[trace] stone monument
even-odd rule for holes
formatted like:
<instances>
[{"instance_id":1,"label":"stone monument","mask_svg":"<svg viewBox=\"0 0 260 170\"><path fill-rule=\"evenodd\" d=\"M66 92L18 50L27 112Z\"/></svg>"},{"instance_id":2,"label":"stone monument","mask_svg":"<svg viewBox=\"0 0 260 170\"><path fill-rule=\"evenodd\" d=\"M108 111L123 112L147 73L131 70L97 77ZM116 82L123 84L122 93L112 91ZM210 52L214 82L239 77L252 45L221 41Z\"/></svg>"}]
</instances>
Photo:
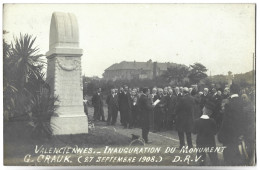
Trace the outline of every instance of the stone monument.
<instances>
[{"instance_id":1,"label":"stone monument","mask_svg":"<svg viewBox=\"0 0 260 170\"><path fill-rule=\"evenodd\" d=\"M77 20L74 14L68 13L54 12L52 15L49 38L49 50L46 54L48 60L47 69L47 76L46 80L49 84L51 88L51 94L57 96L59 100L56 104L59 106L57 110L55 115L51 119L51 125L54 135L79 134L88 133L88 119L84 112L83 103L83 88L81 74L81 57L83 53L83 50L79 48L79 30Z\"/></svg>"}]
</instances>

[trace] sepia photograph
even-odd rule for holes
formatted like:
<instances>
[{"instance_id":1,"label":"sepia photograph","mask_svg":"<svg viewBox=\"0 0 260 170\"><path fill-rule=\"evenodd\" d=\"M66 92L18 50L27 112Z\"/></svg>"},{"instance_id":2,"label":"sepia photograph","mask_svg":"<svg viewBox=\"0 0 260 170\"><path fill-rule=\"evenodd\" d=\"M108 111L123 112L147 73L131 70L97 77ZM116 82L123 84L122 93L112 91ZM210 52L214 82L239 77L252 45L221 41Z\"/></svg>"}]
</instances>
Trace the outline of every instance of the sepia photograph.
<instances>
[{"instance_id":1,"label":"sepia photograph","mask_svg":"<svg viewBox=\"0 0 260 170\"><path fill-rule=\"evenodd\" d=\"M107 3L87 3L77 4L65 4L4 3L2 7L3 57L3 166L39 166L130 167L150 167L154 166L165 167L207 166L212 167L232 166L256 167L256 3L220 3L216 4L196 3L139 3L135 4Z\"/></svg>"}]
</instances>

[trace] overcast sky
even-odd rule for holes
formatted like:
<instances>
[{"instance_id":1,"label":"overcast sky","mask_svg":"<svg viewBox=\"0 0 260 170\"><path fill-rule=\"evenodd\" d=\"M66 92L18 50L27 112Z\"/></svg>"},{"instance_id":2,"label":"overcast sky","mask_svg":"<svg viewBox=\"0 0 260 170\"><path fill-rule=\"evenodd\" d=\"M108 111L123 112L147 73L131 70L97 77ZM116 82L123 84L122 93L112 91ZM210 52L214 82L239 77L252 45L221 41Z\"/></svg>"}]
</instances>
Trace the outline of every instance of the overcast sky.
<instances>
[{"instance_id":1,"label":"overcast sky","mask_svg":"<svg viewBox=\"0 0 260 170\"><path fill-rule=\"evenodd\" d=\"M36 4L32 5L28 4L9 4L4 6L4 12L3 29L10 33L4 36L9 41L16 35L28 33L38 37L35 43L40 48L40 52L44 54L49 50L49 33L51 18L53 12L70 12L75 14L78 20L80 37L80 46L84 51L82 58L82 69L84 75L91 76L97 76L101 77L105 69L111 65L123 61L147 61L149 60L161 62L171 62L188 65L199 62L206 66L210 71L212 75L221 74L227 74L228 70L234 73L244 73L253 69L253 54L255 50L255 6L248 4L143 4L48 4Z\"/></svg>"}]
</instances>

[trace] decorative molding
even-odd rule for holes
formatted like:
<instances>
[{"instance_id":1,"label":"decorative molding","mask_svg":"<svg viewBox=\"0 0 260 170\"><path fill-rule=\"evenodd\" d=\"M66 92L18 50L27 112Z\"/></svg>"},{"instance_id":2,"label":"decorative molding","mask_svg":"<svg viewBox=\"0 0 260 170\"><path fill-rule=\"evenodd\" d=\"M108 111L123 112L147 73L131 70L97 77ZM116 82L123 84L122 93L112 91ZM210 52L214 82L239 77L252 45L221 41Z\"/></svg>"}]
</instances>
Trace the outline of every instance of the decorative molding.
<instances>
[{"instance_id":1,"label":"decorative molding","mask_svg":"<svg viewBox=\"0 0 260 170\"><path fill-rule=\"evenodd\" d=\"M82 92L83 90L83 84L82 71L81 64L80 67L80 88Z\"/></svg>"},{"instance_id":2,"label":"decorative molding","mask_svg":"<svg viewBox=\"0 0 260 170\"><path fill-rule=\"evenodd\" d=\"M60 69L67 71L71 71L76 70L80 68L80 61L76 60L77 59L69 60L64 61L64 59L58 58L56 59L58 60L56 60ZM73 61L69 64L65 64L63 63L68 63L68 61Z\"/></svg>"}]
</instances>

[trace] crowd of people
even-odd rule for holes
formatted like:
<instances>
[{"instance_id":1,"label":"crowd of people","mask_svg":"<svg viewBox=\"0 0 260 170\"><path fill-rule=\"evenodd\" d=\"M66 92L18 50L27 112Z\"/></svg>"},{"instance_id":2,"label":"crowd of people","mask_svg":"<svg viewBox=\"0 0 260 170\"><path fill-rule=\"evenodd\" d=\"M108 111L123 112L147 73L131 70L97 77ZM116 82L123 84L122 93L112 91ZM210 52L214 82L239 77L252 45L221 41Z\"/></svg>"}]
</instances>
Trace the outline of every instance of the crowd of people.
<instances>
[{"instance_id":1,"label":"crowd of people","mask_svg":"<svg viewBox=\"0 0 260 170\"><path fill-rule=\"evenodd\" d=\"M248 93L247 89L240 89L238 85L233 84L229 87L226 87L224 90L213 88L212 89L204 88L203 91L198 91L198 86L186 87L170 87L159 88L155 87L151 89L147 88L130 88L126 85L123 87L111 89L111 92L105 100L100 87L92 98L92 104L94 108L94 121L106 121L107 125L115 125L117 121L118 111L120 114L120 122L123 128L134 128L138 127L142 128L142 136L145 142L149 144L148 135L150 129L156 132L170 130L177 130L181 148L185 146L185 134L188 148L192 148L192 133L197 134L196 147L216 147L215 135L217 135L219 142L223 144L226 148L223 154L225 165L244 165L254 156L255 136L255 126L254 95ZM209 155L212 165L218 165L217 153L209 153ZM105 119L103 107L103 101L106 102L108 109L107 119ZM200 153L202 157L200 165L205 165L206 153ZM238 147L242 142L245 142L247 151Z\"/></svg>"}]
</instances>

